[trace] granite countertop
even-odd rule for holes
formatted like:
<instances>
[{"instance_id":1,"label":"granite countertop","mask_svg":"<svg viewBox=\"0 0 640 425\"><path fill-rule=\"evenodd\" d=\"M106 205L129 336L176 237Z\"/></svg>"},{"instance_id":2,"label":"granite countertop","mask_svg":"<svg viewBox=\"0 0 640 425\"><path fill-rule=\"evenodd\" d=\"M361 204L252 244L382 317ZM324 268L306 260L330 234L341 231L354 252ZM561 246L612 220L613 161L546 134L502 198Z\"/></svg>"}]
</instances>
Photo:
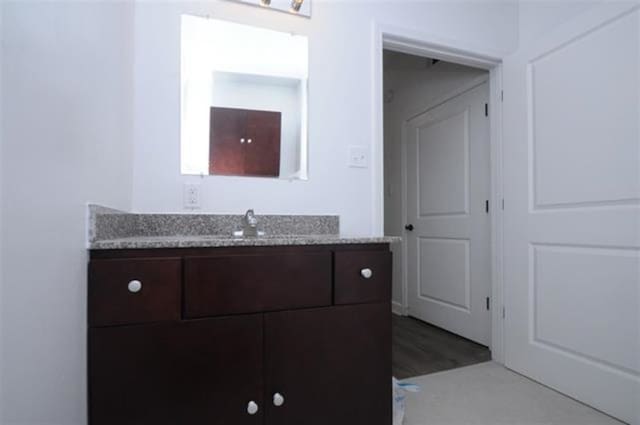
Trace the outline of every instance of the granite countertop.
<instances>
[{"instance_id":1,"label":"granite countertop","mask_svg":"<svg viewBox=\"0 0 640 425\"><path fill-rule=\"evenodd\" d=\"M201 236L159 236L147 237L143 236L96 241L90 244L90 249L95 250L124 249L178 248L230 247L235 246L274 246L297 245L319 245L352 244L390 243L402 241L400 237L352 237L336 235L280 235L257 237L237 238L218 235L203 235Z\"/></svg>"},{"instance_id":2,"label":"granite countertop","mask_svg":"<svg viewBox=\"0 0 640 425\"><path fill-rule=\"evenodd\" d=\"M259 229L265 232L266 236L250 237L232 237L231 232L238 229L243 215L193 214L135 214L89 204L88 248L92 250L179 248L195 248L249 246L323 245L392 243L401 241L401 237L357 237L341 235L339 231L339 217L332 215L257 215L259 222Z\"/></svg>"}]
</instances>

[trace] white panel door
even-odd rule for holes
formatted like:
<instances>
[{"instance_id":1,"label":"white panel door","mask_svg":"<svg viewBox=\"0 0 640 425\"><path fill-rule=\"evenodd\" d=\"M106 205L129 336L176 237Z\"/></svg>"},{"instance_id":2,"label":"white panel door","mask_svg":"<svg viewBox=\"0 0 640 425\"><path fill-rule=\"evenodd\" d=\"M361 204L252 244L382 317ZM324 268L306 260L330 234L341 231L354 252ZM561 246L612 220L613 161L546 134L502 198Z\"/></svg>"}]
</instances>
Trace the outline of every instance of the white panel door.
<instances>
[{"instance_id":1,"label":"white panel door","mask_svg":"<svg viewBox=\"0 0 640 425\"><path fill-rule=\"evenodd\" d=\"M640 384L640 11L629 6L604 4L594 8L529 46L523 46L504 62L505 295L506 299L505 352L508 367L625 421L639 424Z\"/></svg>"},{"instance_id":2,"label":"white panel door","mask_svg":"<svg viewBox=\"0 0 640 425\"><path fill-rule=\"evenodd\" d=\"M491 332L490 315L487 298L490 294L490 217L485 209L490 190L490 177L489 120L485 113L485 105L488 101L488 83L485 82L407 122L405 137L407 160L407 222L414 230L407 232L408 296L410 315L485 345L489 345Z\"/></svg>"}]
</instances>

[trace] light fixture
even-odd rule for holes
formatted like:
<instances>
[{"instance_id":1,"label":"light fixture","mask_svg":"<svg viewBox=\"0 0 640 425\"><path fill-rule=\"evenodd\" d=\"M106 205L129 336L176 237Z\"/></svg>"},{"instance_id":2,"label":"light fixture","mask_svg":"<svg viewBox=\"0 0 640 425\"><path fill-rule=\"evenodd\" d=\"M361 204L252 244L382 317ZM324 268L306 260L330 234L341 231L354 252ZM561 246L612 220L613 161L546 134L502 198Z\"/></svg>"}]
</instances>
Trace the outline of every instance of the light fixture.
<instances>
[{"instance_id":1,"label":"light fixture","mask_svg":"<svg viewBox=\"0 0 640 425\"><path fill-rule=\"evenodd\" d=\"M233 2L242 3L264 9L272 10L307 18L311 17L312 0L227 0ZM1 3L4 0L0 0Z\"/></svg>"},{"instance_id":2,"label":"light fixture","mask_svg":"<svg viewBox=\"0 0 640 425\"><path fill-rule=\"evenodd\" d=\"M298 13L299 12L304 1L305 0L292 0L291 3L291 7L290 11L294 13Z\"/></svg>"}]
</instances>

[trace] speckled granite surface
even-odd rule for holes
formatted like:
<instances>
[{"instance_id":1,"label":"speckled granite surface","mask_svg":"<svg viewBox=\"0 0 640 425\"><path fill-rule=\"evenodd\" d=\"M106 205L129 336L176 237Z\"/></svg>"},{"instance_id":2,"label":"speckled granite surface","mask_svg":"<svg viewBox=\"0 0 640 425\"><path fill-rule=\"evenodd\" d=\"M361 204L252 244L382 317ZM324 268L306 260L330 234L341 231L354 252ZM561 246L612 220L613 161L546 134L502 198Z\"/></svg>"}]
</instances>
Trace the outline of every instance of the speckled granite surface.
<instances>
[{"instance_id":1,"label":"speckled granite surface","mask_svg":"<svg viewBox=\"0 0 640 425\"><path fill-rule=\"evenodd\" d=\"M397 237L342 237L338 235L281 235L281 236L246 238L238 238L219 236L172 236L138 237L116 239L96 241L90 244L90 249L97 250L122 249L178 248L195 248L241 246L273 246L296 245L319 245L352 244L389 243L399 242L401 238Z\"/></svg>"},{"instance_id":2,"label":"speckled granite surface","mask_svg":"<svg viewBox=\"0 0 640 425\"><path fill-rule=\"evenodd\" d=\"M339 217L330 215L303 216L297 215L257 215L260 230L265 232L266 236L254 238L233 238L232 232L241 228L241 215L195 214L134 214L94 205L89 205L89 249L99 250L114 249L182 248L193 247L264 246L387 243L401 241L399 237L343 237L339 235Z\"/></svg>"}]
</instances>

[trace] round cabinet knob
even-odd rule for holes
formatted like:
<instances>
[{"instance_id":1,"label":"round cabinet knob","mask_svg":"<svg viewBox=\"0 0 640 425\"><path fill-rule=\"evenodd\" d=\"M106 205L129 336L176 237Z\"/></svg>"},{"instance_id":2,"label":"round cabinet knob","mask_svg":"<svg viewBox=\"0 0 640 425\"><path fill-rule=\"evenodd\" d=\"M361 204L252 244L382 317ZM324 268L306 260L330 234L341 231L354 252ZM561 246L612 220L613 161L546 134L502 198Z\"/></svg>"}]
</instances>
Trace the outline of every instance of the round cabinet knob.
<instances>
[{"instance_id":1,"label":"round cabinet knob","mask_svg":"<svg viewBox=\"0 0 640 425\"><path fill-rule=\"evenodd\" d=\"M240 143L244 143L245 141L244 137L243 139L242 137L240 140Z\"/></svg>"},{"instance_id":2,"label":"round cabinet knob","mask_svg":"<svg viewBox=\"0 0 640 425\"><path fill-rule=\"evenodd\" d=\"M248 139L247 142L247 143L251 144L252 143L252 139Z\"/></svg>"},{"instance_id":3,"label":"round cabinet knob","mask_svg":"<svg viewBox=\"0 0 640 425\"><path fill-rule=\"evenodd\" d=\"M361 270L360 273L363 278L368 279L372 277L373 275L373 274L372 270L368 268L365 268Z\"/></svg>"},{"instance_id":4,"label":"round cabinet knob","mask_svg":"<svg viewBox=\"0 0 640 425\"><path fill-rule=\"evenodd\" d=\"M275 393L273 396L273 402L274 406L279 407L283 405L284 403L284 399L283 395L279 393Z\"/></svg>"},{"instance_id":5,"label":"round cabinet knob","mask_svg":"<svg viewBox=\"0 0 640 425\"><path fill-rule=\"evenodd\" d=\"M129 292L134 293L140 292L142 288L142 284L141 281L137 280L131 280L128 284L128 288Z\"/></svg>"},{"instance_id":6,"label":"round cabinet knob","mask_svg":"<svg viewBox=\"0 0 640 425\"><path fill-rule=\"evenodd\" d=\"M248 404L247 409L247 413L250 415L255 415L258 411L258 405L254 401L250 401Z\"/></svg>"}]
</instances>

